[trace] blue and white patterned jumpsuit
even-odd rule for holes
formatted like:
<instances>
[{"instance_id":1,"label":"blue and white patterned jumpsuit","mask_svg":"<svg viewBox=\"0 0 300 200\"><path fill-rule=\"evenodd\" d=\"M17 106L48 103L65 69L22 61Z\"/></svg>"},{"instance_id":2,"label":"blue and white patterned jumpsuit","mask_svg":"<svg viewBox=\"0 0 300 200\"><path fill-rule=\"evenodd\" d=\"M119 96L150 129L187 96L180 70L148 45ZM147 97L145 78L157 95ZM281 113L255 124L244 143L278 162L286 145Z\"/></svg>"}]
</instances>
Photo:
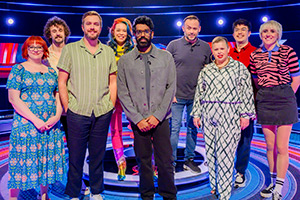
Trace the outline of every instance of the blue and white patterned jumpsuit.
<instances>
[{"instance_id":1,"label":"blue and white patterned jumpsuit","mask_svg":"<svg viewBox=\"0 0 300 200\"><path fill-rule=\"evenodd\" d=\"M251 80L251 76L247 68L240 62L235 61L229 56L230 60L227 65L220 69L213 63L208 64L200 73L198 79L193 108L191 116L201 118L201 124L204 134L206 152L209 170L209 178L211 188L219 193L221 199L229 199L231 195L233 171L234 165L234 158L237 146L240 139L241 130L240 125L240 118L255 118L255 112L253 92Z\"/></svg>"}]
</instances>

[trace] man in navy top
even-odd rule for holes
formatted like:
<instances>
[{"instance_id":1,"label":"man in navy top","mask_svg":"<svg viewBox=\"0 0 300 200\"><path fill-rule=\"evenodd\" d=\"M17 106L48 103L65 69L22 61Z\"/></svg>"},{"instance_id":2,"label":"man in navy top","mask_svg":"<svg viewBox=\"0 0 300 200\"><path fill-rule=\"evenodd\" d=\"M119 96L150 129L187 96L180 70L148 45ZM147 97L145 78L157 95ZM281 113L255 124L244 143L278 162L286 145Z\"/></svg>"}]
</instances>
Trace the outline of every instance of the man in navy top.
<instances>
[{"instance_id":1,"label":"man in navy top","mask_svg":"<svg viewBox=\"0 0 300 200\"><path fill-rule=\"evenodd\" d=\"M205 42L197 37L201 30L200 21L197 16L191 15L184 18L184 24L182 28L184 35L182 38L171 41L167 47L167 49L172 55L175 61L177 77L177 88L175 97L173 101L172 108L171 133L171 144L172 146L174 159L177 160L177 151L178 141L182 120L182 114L185 107L187 112L186 120L187 130L186 142L185 157L184 169L199 173L201 172L200 168L194 162L196 142L197 140L197 128L193 125L193 121L190 115L193 105L195 90L199 73L204 66L210 62L211 50L209 44Z\"/></svg>"}]
</instances>

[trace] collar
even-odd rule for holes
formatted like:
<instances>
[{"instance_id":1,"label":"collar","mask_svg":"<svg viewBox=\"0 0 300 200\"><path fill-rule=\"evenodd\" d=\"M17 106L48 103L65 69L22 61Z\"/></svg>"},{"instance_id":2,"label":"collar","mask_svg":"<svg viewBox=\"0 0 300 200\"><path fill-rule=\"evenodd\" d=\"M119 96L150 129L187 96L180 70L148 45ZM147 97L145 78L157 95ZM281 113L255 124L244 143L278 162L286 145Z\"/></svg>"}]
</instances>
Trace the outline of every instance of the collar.
<instances>
[{"instance_id":1,"label":"collar","mask_svg":"<svg viewBox=\"0 0 300 200\"><path fill-rule=\"evenodd\" d=\"M152 48L150 52L148 53L147 54L152 57L154 58L158 57L159 53L159 51L157 47L152 43L151 44ZM139 58L143 55L145 55L139 52L137 47L133 47L135 48L132 50L135 60Z\"/></svg>"},{"instance_id":2,"label":"collar","mask_svg":"<svg viewBox=\"0 0 300 200\"><path fill-rule=\"evenodd\" d=\"M55 51L53 49L52 43L48 48L49 52L51 51Z\"/></svg>"},{"instance_id":3,"label":"collar","mask_svg":"<svg viewBox=\"0 0 300 200\"><path fill-rule=\"evenodd\" d=\"M228 56L229 60L229 61L226 66L225 66L221 69L224 69L230 67L231 65L235 60L230 56ZM214 68L219 70L218 66L216 64L214 60L213 65Z\"/></svg>"},{"instance_id":4,"label":"collar","mask_svg":"<svg viewBox=\"0 0 300 200\"><path fill-rule=\"evenodd\" d=\"M200 40L197 36L197 41L193 44L192 44L185 39L184 36L181 38L181 42L182 41L184 45L195 46L200 46Z\"/></svg>"},{"instance_id":5,"label":"collar","mask_svg":"<svg viewBox=\"0 0 300 200\"><path fill-rule=\"evenodd\" d=\"M242 48L241 49L241 50L245 50L251 46L252 46L250 42L248 42L247 45ZM237 52L238 52L236 43L235 42L234 51Z\"/></svg>"},{"instance_id":6,"label":"collar","mask_svg":"<svg viewBox=\"0 0 300 200\"><path fill-rule=\"evenodd\" d=\"M276 44L272 50L268 51L263 44L262 48L262 52L273 52L278 51L280 46L276 43Z\"/></svg>"},{"instance_id":7,"label":"collar","mask_svg":"<svg viewBox=\"0 0 300 200\"><path fill-rule=\"evenodd\" d=\"M97 40L99 45L97 50L95 54L93 55L96 55L102 52L103 48L103 44L101 43L99 39ZM80 47L84 49L85 49L85 51L89 52L90 54L90 52L87 48L84 43L83 38L79 41L79 43Z\"/></svg>"}]
</instances>

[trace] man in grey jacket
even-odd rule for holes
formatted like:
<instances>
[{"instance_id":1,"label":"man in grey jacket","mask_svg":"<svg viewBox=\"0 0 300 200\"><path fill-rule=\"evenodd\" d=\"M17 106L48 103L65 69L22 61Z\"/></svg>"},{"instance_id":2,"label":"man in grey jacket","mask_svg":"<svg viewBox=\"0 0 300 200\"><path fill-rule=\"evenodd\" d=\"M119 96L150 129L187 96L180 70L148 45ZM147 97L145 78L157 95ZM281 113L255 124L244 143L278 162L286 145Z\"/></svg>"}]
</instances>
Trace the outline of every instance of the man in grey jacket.
<instances>
[{"instance_id":1,"label":"man in grey jacket","mask_svg":"<svg viewBox=\"0 0 300 200\"><path fill-rule=\"evenodd\" d=\"M169 119L171 116L171 105L175 94L176 78L174 61L170 53L156 48L151 42L154 33L153 30L154 26L152 20L146 16L141 16L136 18L133 24L133 29L137 42L137 46L135 49L121 57L118 63L118 78L117 83L118 91L118 95L124 111L131 124L134 135L134 149L139 168L140 184L140 190L142 199L153 199L155 191L153 180L153 172L151 159L152 155L152 146L154 149L155 162L158 167L158 192L164 199L175 200L177 191L174 182L174 168L172 164L174 160L172 154L172 149L170 141Z\"/></svg>"}]
</instances>

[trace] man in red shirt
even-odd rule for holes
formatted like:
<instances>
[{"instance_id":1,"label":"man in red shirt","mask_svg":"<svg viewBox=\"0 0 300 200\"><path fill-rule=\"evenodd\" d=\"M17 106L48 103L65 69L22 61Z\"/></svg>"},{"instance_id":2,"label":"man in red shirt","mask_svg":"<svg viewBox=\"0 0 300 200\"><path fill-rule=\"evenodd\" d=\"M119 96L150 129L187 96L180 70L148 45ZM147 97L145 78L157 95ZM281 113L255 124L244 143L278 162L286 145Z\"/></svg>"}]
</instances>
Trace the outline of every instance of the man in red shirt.
<instances>
[{"instance_id":1,"label":"man in red shirt","mask_svg":"<svg viewBox=\"0 0 300 200\"><path fill-rule=\"evenodd\" d=\"M257 47L252 46L248 40L251 34L251 23L244 19L239 19L234 22L232 27L233 29L233 36L236 42L235 47L230 49L229 55L234 59L241 62L248 68L250 61L250 55ZM241 132L241 138L238 145L237 151L237 155L236 163L235 167L237 171L236 177L234 185L236 187L244 187L246 182L245 172L247 168L249 162L250 156L250 150L251 142L253 135L254 125L251 119L249 126ZM256 87L252 84L254 89Z\"/></svg>"}]
</instances>

